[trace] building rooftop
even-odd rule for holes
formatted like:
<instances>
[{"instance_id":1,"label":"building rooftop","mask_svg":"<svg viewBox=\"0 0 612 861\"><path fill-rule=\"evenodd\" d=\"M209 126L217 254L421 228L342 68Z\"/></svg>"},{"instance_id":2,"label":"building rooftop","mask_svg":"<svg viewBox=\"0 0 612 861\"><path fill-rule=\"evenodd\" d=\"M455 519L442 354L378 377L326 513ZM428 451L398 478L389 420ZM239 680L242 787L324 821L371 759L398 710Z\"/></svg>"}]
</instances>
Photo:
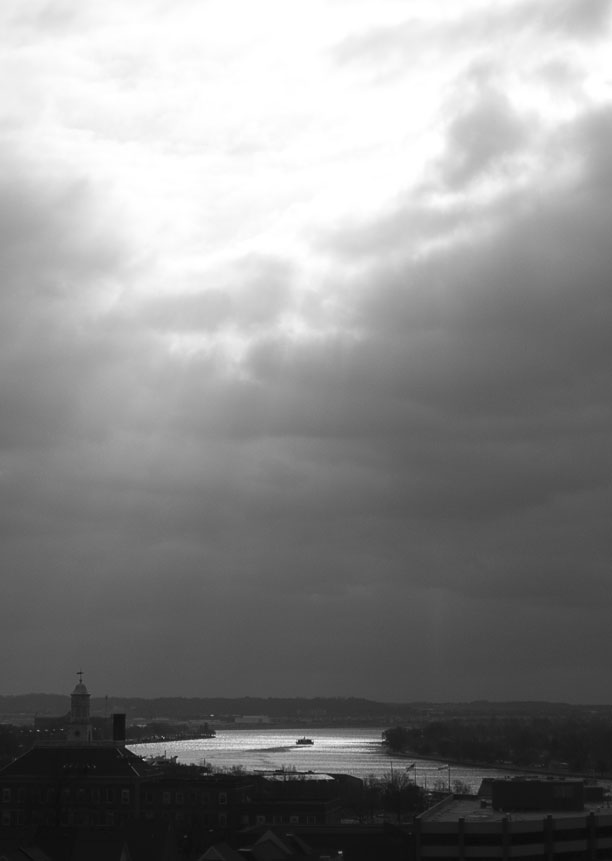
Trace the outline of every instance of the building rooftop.
<instances>
[{"instance_id":1,"label":"building rooftop","mask_svg":"<svg viewBox=\"0 0 612 861\"><path fill-rule=\"evenodd\" d=\"M86 745L65 743L49 745L37 745L0 770L0 776L46 777L57 778L80 774L86 774L90 776L105 776L128 777L143 776L150 773L150 769L140 757L120 745L91 743Z\"/></svg>"},{"instance_id":2,"label":"building rooftop","mask_svg":"<svg viewBox=\"0 0 612 861\"><path fill-rule=\"evenodd\" d=\"M281 771L275 770L271 771L267 770L256 770L256 774L264 778L269 781L275 781L284 783L289 782L305 782L309 781L320 782L331 782L335 781L334 776L327 773L317 772L301 772Z\"/></svg>"},{"instance_id":3,"label":"building rooftop","mask_svg":"<svg viewBox=\"0 0 612 861\"><path fill-rule=\"evenodd\" d=\"M585 804L583 810L554 810L550 809L530 810L516 810L508 811L496 810L488 803L486 807L481 806L481 799L476 796L456 796L443 801L421 814L418 818L423 822L455 822L462 817L466 822L475 823L500 822L505 818L515 821L540 821L550 814L554 819L583 817L591 812L612 817L612 808L607 803Z\"/></svg>"}]
</instances>

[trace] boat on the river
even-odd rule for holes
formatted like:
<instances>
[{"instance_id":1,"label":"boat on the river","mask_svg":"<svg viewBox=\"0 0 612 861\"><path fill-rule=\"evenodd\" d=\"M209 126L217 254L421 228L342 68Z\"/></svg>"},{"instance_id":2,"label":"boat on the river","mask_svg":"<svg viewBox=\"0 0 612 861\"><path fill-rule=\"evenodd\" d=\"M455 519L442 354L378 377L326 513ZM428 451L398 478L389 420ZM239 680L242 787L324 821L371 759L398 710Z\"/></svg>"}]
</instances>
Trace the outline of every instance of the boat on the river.
<instances>
[{"instance_id":1,"label":"boat on the river","mask_svg":"<svg viewBox=\"0 0 612 861\"><path fill-rule=\"evenodd\" d=\"M313 745L314 741L311 739L304 736L302 737L297 739L296 741L296 745L303 746Z\"/></svg>"}]
</instances>

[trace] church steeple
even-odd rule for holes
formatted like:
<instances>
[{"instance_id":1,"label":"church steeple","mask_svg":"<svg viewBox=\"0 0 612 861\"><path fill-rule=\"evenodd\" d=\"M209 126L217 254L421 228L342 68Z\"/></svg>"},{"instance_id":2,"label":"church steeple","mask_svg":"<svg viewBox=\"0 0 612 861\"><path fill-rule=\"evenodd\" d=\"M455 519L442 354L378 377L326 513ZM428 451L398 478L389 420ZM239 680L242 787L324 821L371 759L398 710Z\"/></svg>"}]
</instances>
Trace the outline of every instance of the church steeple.
<instances>
[{"instance_id":1,"label":"church steeple","mask_svg":"<svg viewBox=\"0 0 612 861\"><path fill-rule=\"evenodd\" d=\"M83 681L83 672L81 669L77 674L79 681L75 687L71 695L71 703L70 724L68 734L68 740L72 742L84 743L86 744L92 742L92 731L90 721L90 695Z\"/></svg>"}]
</instances>

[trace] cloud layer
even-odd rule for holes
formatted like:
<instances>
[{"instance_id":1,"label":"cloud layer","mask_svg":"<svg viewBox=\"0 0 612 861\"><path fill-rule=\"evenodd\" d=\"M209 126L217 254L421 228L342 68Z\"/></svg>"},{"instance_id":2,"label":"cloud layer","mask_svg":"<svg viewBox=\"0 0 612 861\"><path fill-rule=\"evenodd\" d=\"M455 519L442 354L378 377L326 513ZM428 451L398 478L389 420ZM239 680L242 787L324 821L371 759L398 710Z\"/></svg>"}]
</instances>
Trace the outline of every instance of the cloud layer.
<instances>
[{"instance_id":1,"label":"cloud layer","mask_svg":"<svg viewBox=\"0 0 612 861\"><path fill-rule=\"evenodd\" d=\"M192 4L28 2L4 6L4 71L15 83L0 128L0 479L4 596L1 613L6 692L65 689L81 663L93 692L142 695L362 695L386 699L548 698L607 702L609 513L612 469L610 376L612 179L608 2L479 3L454 4L317 2L298 12L269 0L255 17L245 3Z\"/></svg>"}]
</instances>

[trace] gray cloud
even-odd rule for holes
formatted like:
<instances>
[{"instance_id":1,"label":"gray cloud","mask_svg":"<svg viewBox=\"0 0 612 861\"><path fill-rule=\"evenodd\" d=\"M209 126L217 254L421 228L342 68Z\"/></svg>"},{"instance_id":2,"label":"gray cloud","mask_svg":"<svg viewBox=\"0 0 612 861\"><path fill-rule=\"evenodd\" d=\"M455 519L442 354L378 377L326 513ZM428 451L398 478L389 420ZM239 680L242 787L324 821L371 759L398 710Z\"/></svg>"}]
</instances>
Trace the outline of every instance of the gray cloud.
<instances>
[{"instance_id":1,"label":"gray cloud","mask_svg":"<svg viewBox=\"0 0 612 861\"><path fill-rule=\"evenodd\" d=\"M383 83L389 75L400 75L414 62L431 65L449 50L471 63L478 57L493 56L496 62L504 58L495 52L507 50L514 44L534 37L538 40L561 37L579 41L588 41L605 37L610 21L611 0L539 0L536 4L526 1L468 10L462 9L443 23L438 20L431 22L425 17L412 17L391 26L370 27L339 42L332 50L332 58L342 66L360 65L370 68L373 82Z\"/></svg>"},{"instance_id":2,"label":"gray cloud","mask_svg":"<svg viewBox=\"0 0 612 861\"><path fill-rule=\"evenodd\" d=\"M253 328L274 326L282 315L288 313L294 305L292 282L293 278L292 268L286 260L248 254L246 258L236 261L224 277L226 281L222 286L207 283L206 277L191 293L176 293L147 304L144 313L154 327L163 331L194 332L216 331L228 327Z\"/></svg>"},{"instance_id":3,"label":"gray cloud","mask_svg":"<svg viewBox=\"0 0 612 861\"><path fill-rule=\"evenodd\" d=\"M398 193L379 213L317 225L300 259L286 250L226 253L223 268L187 267L161 294L154 289L167 271L151 251L138 248L138 234L102 182L89 179L80 168L35 160L4 144L0 193L0 404L0 485L2 489L3 651L16 657L6 674L7 690L60 688L67 664L77 657L110 693L364 694L388 699L551 696L585 698L598 699L607 671L609 593L610 425L610 180L612 128L608 111L578 104L567 120L548 126L512 103L499 63L473 61L479 47L465 20L454 25L474 51L459 59L445 103L442 139L418 185ZM532 26L595 36L605 19L604 3L543 5ZM339 49L345 70L356 60L376 63L394 39L388 66L396 68L415 31L412 22L392 33L380 30ZM579 86L583 68L578 64L552 68ZM514 21L528 27L523 5ZM568 629L582 633L568 646Z\"/></svg>"},{"instance_id":4,"label":"gray cloud","mask_svg":"<svg viewBox=\"0 0 612 861\"><path fill-rule=\"evenodd\" d=\"M563 2L551 3L550 8L542 19L545 25L549 20L553 27L557 27L572 37L604 37L609 24L611 5L610 0L563 0Z\"/></svg>"},{"instance_id":5,"label":"gray cloud","mask_svg":"<svg viewBox=\"0 0 612 861\"><path fill-rule=\"evenodd\" d=\"M446 138L447 154L444 164L444 182L452 186L475 180L494 171L507 168L509 158L522 148L528 140L529 130L524 118L519 118L502 94L492 91L480 93L474 105L463 105L451 123Z\"/></svg>"}]
</instances>

